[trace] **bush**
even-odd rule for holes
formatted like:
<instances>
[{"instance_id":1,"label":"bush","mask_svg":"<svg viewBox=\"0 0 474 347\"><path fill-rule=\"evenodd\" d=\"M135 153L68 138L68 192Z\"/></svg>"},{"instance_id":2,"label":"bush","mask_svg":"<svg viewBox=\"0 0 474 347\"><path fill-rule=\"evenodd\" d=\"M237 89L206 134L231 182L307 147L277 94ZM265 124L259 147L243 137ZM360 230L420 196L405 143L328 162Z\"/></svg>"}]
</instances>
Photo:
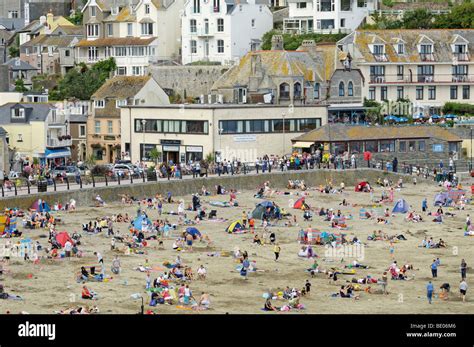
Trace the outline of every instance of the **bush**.
<instances>
[{"instance_id":1,"label":"bush","mask_svg":"<svg viewBox=\"0 0 474 347\"><path fill-rule=\"evenodd\" d=\"M466 115L474 115L474 105L465 103L448 102L444 105L443 109L443 113L445 114Z\"/></svg>"}]
</instances>

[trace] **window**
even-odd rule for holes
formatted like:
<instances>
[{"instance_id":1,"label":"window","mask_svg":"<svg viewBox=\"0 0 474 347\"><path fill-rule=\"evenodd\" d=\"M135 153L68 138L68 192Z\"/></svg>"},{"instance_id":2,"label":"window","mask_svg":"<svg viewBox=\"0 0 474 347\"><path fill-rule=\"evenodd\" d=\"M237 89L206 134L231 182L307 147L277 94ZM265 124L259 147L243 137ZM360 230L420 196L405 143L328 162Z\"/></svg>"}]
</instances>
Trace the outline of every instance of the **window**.
<instances>
[{"instance_id":1,"label":"window","mask_svg":"<svg viewBox=\"0 0 474 347\"><path fill-rule=\"evenodd\" d=\"M94 103L94 107L97 108L104 108L105 106L105 101L102 99L98 100L95 100Z\"/></svg>"},{"instance_id":2,"label":"window","mask_svg":"<svg viewBox=\"0 0 474 347\"><path fill-rule=\"evenodd\" d=\"M95 17L96 15L96 6L90 6L90 15L91 17Z\"/></svg>"},{"instance_id":3,"label":"window","mask_svg":"<svg viewBox=\"0 0 474 347\"><path fill-rule=\"evenodd\" d=\"M87 25L87 36L90 37L98 37L99 35L99 24L89 24L91 25Z\"/></svg>"},{"instance_id":4,"label":"window","mask_svg":"<svg viewBox=\"0 0 474 347\"><path fill-rule=\"evenodd\" d=\"M321 126L321 118L303 118L301 119L284 119L254 120L255 119L242 121L238 120L220 121L219 124L219 128L223 129L222 134L245 133L275 133L290 132L299 133L313 130Z\"/></svg>"},{"instance_id":5,"label":"window","mask_svg":"<svg viewBox=\"0 0 474 347\"><path fill-rule=\"evenodd\" d=\"M449 152L452 153L458 152L458 144L455 142L449 142Z\"/></svg>"},{"instance_id":6,"label":"window","mask_svg":"<svg viewBox=\"0 0 474 347\"><path fill-rule=\"evenodd\" d=\"M190 22L190 32L192 33L196 33L197 31L197 21L195 19L191 19Z\"/></svg>"},{"instance_id":7,"label":"window","mask_svg":"<svg viewBox=\"0 0 474 347\"><path fill-rule=\"evenodd\" d=\"M431 100L435 100L436 98L436 87L434 86L429 86L428 89L428 99Z\"/></svg>"},{"instance_id":8,"label":"window","mask_svg":"<svg viewBox=\"0 0 474 347\"><path fill-rule=\"evenodd\" d=\"M193 13L200 13L200 0L193 0Z\"/></svg>"},{"instance_id":9,"label":"window","mask_svg":"<svg viewBox=\"0 0 474 347\"><path fill-rule=\"evenodd\" d=\"M70 57L70 50L68 49L64 51L65 57Z\"/></svg>"},{"instance_id":10,"label":"window","mask_svg":"<svg viewBox=\"0 0 474 347\"><path fill-rule=\"evenodd\" d=\"M401 55L405 54L405 48L403 43L399 43L398 45L397 43L397 54Z\"/></svg>"},{"instance_id":11,"label":"window","mask_svg":"<svg viewBox=\"0 0 474 347\"><path fill-rule=\"evenodd\" d=\"M320 97L320 83L315 83L314 86L314 97L315 99L319 99Z\"/></svg>"},{"instance_id":12,"label":"window","mask_svg":"<svg viewBox=\"0 0 474 347\"><path fill-rule=\"evenodd\" d=\"M416 88L416 100L423 100L423 87L421 86L417 87Z\"/></svg>"},{"instance_id":13,"label":"window","mask_svg":"<svg viewBox=\"0 0 474 347\"><path fill-rule=\"evenodd\" d=\"M18 137L17 142L23 142L23 135L22 134L18 134Z\"/></svg>"},{"instance_id":14,"label":"window","mask_svg":"<svg viewBox=\"0 0 474 347\"><path fill-rule=\"evenodd\" d=\"M122 66L117 68L117 72L116 74L120 76L124 76L127 75L127 68L124 66Z\"/></svg>"},{"instance_id":15,"label":"window","mask_svg":"<svg viewBox=\"0 0 474 347\"><path fill-rule=\"evenodd\" d=\"M153 23L142 23L141 26L141 30L142 36L153 35Z\"/></svg>"},{"instance_id":16,"label":"window","mask_svg":"<svg viewBox=\"0 0 474 347\"><path fill-rule=\"evenodd\" d=\"M302 3L298 2L297 4L297 8L304 8L308 7L306 6L306 2L300 2Z\"/></svg>"},{"instance_id":17,"label":"window","mask_svg":"<svg viewBox=\"0 0 474 347\"><path fill-rule=\"evenodd\" d=\"M84 138L82 137L86 137L86 126L84 125L79 125L79 137Z\"/></svg>"},{"instance_id":18,"label":"window","mask_svg":"<svg viewBox=\"0 0 474 347\"><path fill-rule=\"evenodd\" d=\"M419 140L418 143L418 150L421 151L425 151L426 145L425 140Z\"/></svg>"},{"instance_id":19,"label":"window","mask_svg":"<svg viewBox=\"0 0 474 347\"><path fill-rule=\"evenodd\" d=\"M417 67L418 81L419 82L432 82L434 77L434 65L420 65Z\"/></svg>"},{"instance_id":20,"label":"window","mask_svg":"<svg viewBox=\"0 0 474 347\"><path fill-rule=\"evenodd\" d=\"M209 130L209 125L208 121L180 120L167 120L147 119L145 123L145 128L143 128L143 119L135 119L135 132L139 133L143 132L150 133L181 133L204 134L208 134Z\"/></svg>"},{"instance_id":21,"label":"window","mask_svg":"<svg viewBox=\"0 0 474 347\"><path fill-rule=\"evenodd\" d=\"M376 88L374 87L369 87L369 100L376 100Z\"/></svg>"},{"instance_id":22,"label":"window","mask_svg":"<svg viewBox=\"0 0 474 347\"><path fill-rule=\"evenodd\" d=\"M251 22L251 27L254 28L255 28L255 19L252 19Z\"/></svg>"},{"instance_id":23,"label":"window","mask_svg":"<svg viewBox=\"0 0 474 347\"><path fill-rule=\"evenodd\" d=\"M346 24L345 18L341 18L343 19L340 19L340 26L341 28L345 28L345 22Z\"/></svg>"},{"instance_id":24,"label":"window","mask_svg":"<svg viewBox=\"0 0 474 347\"><path fill-rule=\"evenodd\" d=\"M220 0L213 0L213 12L216 13L220 12Z\"/></svg>"},{"instance_id":25,"label":"window","mask_svg":"<svg viewBox=\"0 0 474 347\"><path fill-rule=\"evenodd\" d=\"M115 47L115 56L118 57L127 56L127 47Z\"/></svg>"},{"instance_id":26,"label":"window","mask_svg":"<svg viewBox=\"0 0 474 347\"><path fill-rule=\"evenodd\" d=\"M458 97L458 86L451 86L450 89L450 99L453 100L457 99Z\"/></svg>"},{"instance_id":27,"label":"window","mask_svg":"<svg viewBox=\"0 0 474 347\"><path fill-rule=\"evenodd\" d=\"M380 143L380 152L394 152L395 150L395 141L393 140L381 140Z\"/></svg>"},{"instance_id":28,"label":"window","mask_svg":"<svg viewBox=\"0 0 474 347\"><path fill-rule=\"evenodd\" d=\"M152 151L156 150L156 144L146 144L140 143L140 157L142 161L152 161L151 154Z\"/></svg>"},{"instance_id":29,"label":"window","mask_svg":"<svg viewBox=\"0 0 474 347\"><path fill-rule=\"evenodd\" d=\"M11 111L11 118L14 119L21 119L25 118L25 109L21 108L12 108Z\"/></svg>"},{"instance_id":30,"label":"window","mask_svg":"<svg viewBox=\"0 0 474 347\"><path fill-rule=\"evenodd\" d=\"M468 65L453 65L452 68L452 78L453 82L463 82L467 80L468 72Z\"/></svg>"},{"instance_id":31,"label":"window","mask_svg":"<svg viewBox=\"0 0 474 347\"><path fill-rule=\"evenodd\" d=\"M219 18L218 20L217 18L217 31L220 32L224 32L224 20L223 18Z\"/></svg>"},{"instance_id":32,"label":"window","mask_svg":"<svg viewBox=\"0 0 474 347\"><path fill-rule=\"evenodd\" d=\"M374 152L378 152L378 141L365 141L365 150L374 153Z\"/></svg>"},{"instance_id":33,"label":"window","mask_svg":"<svg viewBox=\"0 0 474 347\"><path fill-rule=\"evenodd\" d=\"M433 144L432 147L432 151L435 152L442 152L444 151L444 147L443 144Z\"/></svg>"},{"instance_id":34,"label":"window","mask_svg":"<svg viewBox=\"0 0 474 347\"><path fill-rule=\"evenodd\" d=\"M384 82L385 70L385 66L377 65L373 66L370 66L370 81L374 83L382 83Z\"/></svg>"},{"instance_id":35,"label":"window","mask_svg":"<svg viewBox=\"0 0 474 347\"><path fill-rule=\"evenodd\" d=\"M348 84L348 96L353 96L353 84L351 80Z\"/></svg>"},{"instance_id":36,"label":"window","mask_svg":"<svg viewBox=\"0 0 474 347\"><path fill-rule=\"evenodd\" d=\"M217 40L217 53L224 53L224 40Z\"/></svg>"},{"instance_id":37,"label":"window","mask_svg":"<svg viewBox=\"0 0 474 347\"><path fill-rule=\"evenodd\" d=\"M116 108L118 108L122 106L126 106L127 104L127 100L125 99L119 99L117 100L116 101Z\"/></svg>"},{"instance_id":38,"label":"window","mask_svg":"<svg viewBox=\"0 0 474 347\"><path fill-rule=\"evenodd\" d=\"M190 43L190 48L191 54L193 54L197 53L197 44L196 40L191 40Z\"/></svg>"},{"instance_id":39,"label":"window","mask_svg":"<svg viewBox=\"0 0 474 347\"><path fill-rule=\"evenodd\" d=\"M433 50L433 45L431 44L421 44L419 49L420 57L422 61L434 61Z\"/></svg>"},{"instance_id":40,"label":"window","mask_svg":"<svg viewBox=\"0 0 474 347\"><path fill-rule=\"evenodd\" d=\"M107 121L107 133L109 134L113 134L113 121L109 121L111 120Z\"/></svg>"},{"instance_id":41,"label":"window","mask_svg":"<svg viewBox=\"0 0 474 347\"><path fill-rule=\"evenodd\" d=\"M404 72L404 66L402 65L397 65L397 80L403 80Z\"/></svg>"},{"instance_id":42,"label":"window","mask_svg":"<svg viewBox=\"0 0 474 347\"><path fill-rule=\"evenodd\" d=\"M416 141L412 140L414 141L408 141L408 146L409 152L414 152L416 149Z\"/></svg>"},{"instance_id":43,"label":"window","mask_svg":"<svg viewBox=\"0 0 474 347\"><path fill-rule=\"evenodd\" d=\"M404 87L402 86L398 86L397 89L397 100L403 99L404 97Z\"/></svg>"},{"instance_id":44,"label":"window","mask_svg":"<svg viewBox=\"0 0 474 347\"><path fill-rule=\"evenodd\" d=\"M281 83L283 84L280 84L279 91L280 98L285 99L289 99L290 95L290 88L289 84L285 83Z\"/></svg>"},{"instance_id":45,"label":"window","mask_svg":"<svg viewBox=\"0 0 474 347\"><path fill-rule=\"evenodd\" d=\"M109 36L113 36L113 24L108 23L107 26L107 35Z\"/></svg>"},{"instance_id":46,"label":"window","mask_svg":"<svg viewBox=\"0 0 474 347\"><path fill-rule=\"evenodd\" d=\"M101 122L99 121L95 121L95 130L94 128L95 134L100 134L101 130Z\"/></svg>"},{"instance_id":47,"label":"window","mask_svg":"<svg viewBox=\"0 0 474 347\"><path fill-rule=\"evenodd\" d=\"M388 100L388 87L384 86L382 86L381 89L381 100L384 101Z\"/></svg>"},{"instance_id":48,"label":"window","mask_svg":"<svg viewBox=\"0 0 474 347\"><path fill-rule=\"evenodd\" d=\"M344 82L341 81L339 84L339 96L341 97L345 96L345 89Z\"/></svg>"},{"instance_id":49,"label":"window","mask_svg":"<svg viewBox=\"0 0 474 347\"><path fill-rule=\"evenodd\" d=\"M127 23L127 36L133 36L133 24L131 23Z\"/></svg>"},{"instance_id":50,"label":"window","mask_svg":"<svg viewBox=\"0 0 474 347\"><path fill-rule=\"evenodd\" d=\"M103 160L103 150L100 146L99 148L95 147L93 149L93 153L94 159L99 160Z\"/></svg>"},{"instance_id":51,"label":"window","mask_svg":"<svg viewBox=\"0 0 474 347\"><path fill-rule=\"evenodd\" d=\"M142 76L143 74L143 66L132 66L132 75L137 76Z\"/></svg>"},{"instance_id":52,"label":"window","mask_svg":"<svg viewBox=\"0 0 474 347\"><path fill-rule=\"evenodd\" d=\"M145 14L150 14L150 5L149 4L145 4Z\"/></svg>"},{"instance_id":53,"label":"window","mask_svg":"<svg viewBox=\"0 0 474 347\"><path fill-rule=\"evenodd\" d=\"M466 85L462 87L462 98L466 100L466 99L470 99L470 86Z\"/></svg>"},{"instance_id":54,"label":"window","mask_svg":"<svg viewBox=\"0 0 474 347\"><path fill-rule=\"evenodd\" d=\"M399 152L406 152L406 141L400 141L399 144Z\"/></svg>"},{"instance_id":55,"label":"window","mask_svg":"<svg viewBox=\"0 0 474 347\"><path fill-rule=\"evenodd\" d=\"M8 11L8 18L18 18L18 11L16 10L10 10L12 11Z\"/></svg>"}]
</instances>

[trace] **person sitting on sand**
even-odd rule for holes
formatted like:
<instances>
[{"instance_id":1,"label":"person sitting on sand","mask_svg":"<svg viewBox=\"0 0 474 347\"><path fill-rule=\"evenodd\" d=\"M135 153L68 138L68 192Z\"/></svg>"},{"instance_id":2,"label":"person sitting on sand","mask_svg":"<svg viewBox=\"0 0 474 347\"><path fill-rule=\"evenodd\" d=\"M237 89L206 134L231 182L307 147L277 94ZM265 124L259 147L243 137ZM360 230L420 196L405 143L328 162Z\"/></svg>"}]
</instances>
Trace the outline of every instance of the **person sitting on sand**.
<instances>
[{"instance_id":1,"label":"person sitting on sand","mask_svg":"<svg viewBox=\"0 0 474 347\"><path fill-rule=\"evenodd\" d=\"M84 299L90 299L90 300L94 299L94 293L89 290L86 286L83 286L81 297Z\"/></svg>"},{"instance_id":2,"label":"person sitting on sand","mask_svg":"<svg viewBox=\"0 0 474 347\"><path fill-rule=\"evenodd\" d=\"M263 310L266 311L279 311L279 309L272 305L270 298L267 298L265 302Z\"/></svg>"},{"instance_id":3,"label":"person sitting on sand","mask_svg":"<svg viewBox=\"0 0 474 347\"><path fill-rule=\"evenodd\" d=\"M259 236L257 235L259 234L255 234L253 239L253 243L258 245L262 245L262 242Z\"/></svg>"}]
</instances>

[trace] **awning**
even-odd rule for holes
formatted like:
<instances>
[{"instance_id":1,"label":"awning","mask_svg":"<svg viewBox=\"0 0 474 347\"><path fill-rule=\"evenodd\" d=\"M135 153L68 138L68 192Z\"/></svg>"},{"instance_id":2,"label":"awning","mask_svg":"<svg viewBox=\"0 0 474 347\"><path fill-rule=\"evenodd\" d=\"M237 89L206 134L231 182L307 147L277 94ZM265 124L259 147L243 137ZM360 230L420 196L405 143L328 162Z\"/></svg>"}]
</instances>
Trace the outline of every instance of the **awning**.
<instances>
[{"instance_id":1,"label":"awning","mask_svg":"<svg viewBox=\"0 0 474 347\"><path fill-rule=\"evenodd\" d=\"M313 142L308 142L298 141L300 142L296 142L291 146L298 148L308 148L315 143Z\"/></svg>"},{"instance_id":2,"label":"awning","mask_svg":"<svg viewBox=\"0 0 474 347\"><path fill-rule=\"evenodd\" d=\"M69 148L63 147L65 148L50 149L46 149L45 154L46 158L49 159L66 157L70 157L71 155L71 153L70 148Z\"/></svg>"}]
</instances>

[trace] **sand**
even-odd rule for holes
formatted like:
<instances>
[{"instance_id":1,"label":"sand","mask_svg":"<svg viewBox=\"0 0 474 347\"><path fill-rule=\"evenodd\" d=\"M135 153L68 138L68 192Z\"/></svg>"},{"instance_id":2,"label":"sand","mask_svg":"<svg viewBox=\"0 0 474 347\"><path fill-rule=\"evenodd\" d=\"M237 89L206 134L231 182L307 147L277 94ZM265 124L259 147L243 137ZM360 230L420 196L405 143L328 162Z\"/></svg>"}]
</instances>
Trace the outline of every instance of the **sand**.
<instances>
[{"instance_id":1,"label":"sand","mask_svg":"<svg viewBox=\"0 0 474 347\"><path fill-rule=\"evenodd\" d=\"M388 287L389 295L358 293L361 299L357 300L330 297L348 280L354 276L340 275L337 285L329 282L324 274L312 279L305 270L313 261L296 256L301 246L297 243L298 229L310 226L322 230L331 231L330 224L315 214L312 222L303 222L303 212L287 207L298 198L294 189L291 195L274 195L273 200L297 217L299 226L288 227L282 226L273 227L282 250L279 263L274 261L273 245L256 246L252 244L253 234L229 234L224 231L230 221L240 218L243 211L251 211L259 200L253 197L254 191L243 191L238 194L239 207L217 208L219 218L228 218L228 222L203 221L198 227L201 232L209 235L214 244L212 250L203 243L195 243L194 252L179 252L185 264L190 264L194 271L202 264L207 268L208 277L205 281L193 280L189 286L197 298L203 290L211 295L211 310L198 313L253 313L276 314L261 312L264 301L262 294L269 290L282 290L287 286L301 289L308 278L312 284L311 294L301 299L307 310L291 312L338 314L387 313L471 313L474 307L470 288L466 304L462 303L458 295L461 259L465 258L468 264L467 285L472 286L472 273L474 238L462 236L466 215L473 212L470 204L464 211L456 211L455 218L445 218L444 224L434 224L428 217L423 223L409 223L404 220L404 214L391 217L388 225L379 225L373 220L359 220L360 204L369 204L370 196L366 193L355 193L353 187L348 187L345 194L324 194L311 190L306 200L311 207L340 208L344 214L350 213L355 219L347 221L350 229L345 232L350 239L355 235L365 243L363 264L370 265L369 269L358 269L356 277L361 278L368 274L379 279L383 272L392 262L387 241L367 241L367 236L377 228L388 234L403 233L409 240L396 243L394 255L399 264L412 263L417 270L409 271L410 281L389 281ZM79 206L75 213L58 212L63 221L58 227L59 231L77 231L83 234L81 248L85 253L85 257L56 260L43 260L39 266L13 258L7 268L13 273L1 276L0 283L4 284L7 292L23 296L24 301L0 300L0 312L49 313L75 305L97 305L102 313L138 313L141 302L130 298L132 293L145 293L145 274L132 269L148 260L153 267L161 267L164 261L173 262L178 253L172 250L173 239L164 240L164 250L159 249L157 241L150 241L146 255L121 255L122 273L118 276L111 274L110 267L114 254L110 249L110 240L105 234L87 235L81 231L81 224L95 218L120 213L136 214L137 206L125 206L120 203L109 203L105 208ZM75 274L82 266L96 263L95 250L103 254L108 275L114 277L108 282L88 282L88 287L100 294L100 299L93 302L80 298L82 284L75 281ZM395 192L395 200L403 198L419 212L422 199L427 196L432 211L433 196L442 188L432 185L419 183ZM208 257L208 252L231 251L236 247L248 251L250 259L256 261L258 268L266 271L249 274L248 280L244 280L235 269L238 264L232 257ZM438 276L433 282L437 293L442 283L449 282L452 289L448 302L435 298L431 306L426 299L426 284L431 278L430 264L435 257L441 258ZM424 236L444 239L449 246L445 249L423 249L419 247ZM156 313L171 314L194 313L171 305L159 305L153 308L145 305ZM47 230L24 230L25 235L46 245L46 239L39 236L48 234ZM329 268L341 262L323 262L325 248L321 246L314 246L322 268ZM204 206L210 209L208 201L227 200L228 196L201 196ZM177 204L164 204L163 211L177 211ZM123 235L129 229L127 224L114 223ZM358 206L339 207L343 198ZM158 217L157 210L149 210L149 217L154 220ZM177 222L177 216L167 216L172 223ZM376 187L375 196L380 197L382 189ZM274 305L281 306L284 301L274 301ZM192 197L186 196L185 203L190 203ZM343 264L347 264L353 259L345 259ZM154 279L160 272L152 272ZM262 228L256 230L261 236Z\"/></svg>"}]
</instances>

